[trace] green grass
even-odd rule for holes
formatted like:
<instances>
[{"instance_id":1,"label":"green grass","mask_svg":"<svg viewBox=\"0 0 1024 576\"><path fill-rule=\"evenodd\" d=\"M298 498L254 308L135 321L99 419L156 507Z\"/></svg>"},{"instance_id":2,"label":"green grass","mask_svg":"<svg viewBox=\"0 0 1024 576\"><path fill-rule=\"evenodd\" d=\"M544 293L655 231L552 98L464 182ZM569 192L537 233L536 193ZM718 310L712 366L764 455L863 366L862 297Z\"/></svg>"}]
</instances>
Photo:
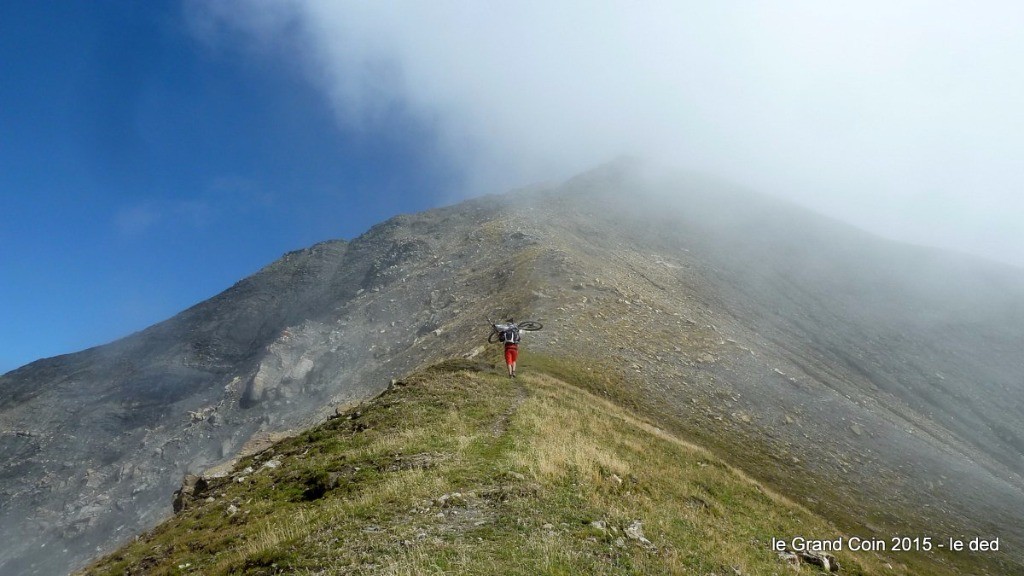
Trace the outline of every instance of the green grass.
<instances>
[{"instance_id":1,"label":"green grass","mask_svg":"<svg viewBox=\"0 0 1024 576\"><path fill-rule=\"evenodd\" d=\"M488 363L452 361L421 372L367 404L239 462L231 476L216 480L180 514L86 569L86 574L725 574L793 574L767 547L772 536L837 537L837 529L808 511L771 492L703 450L650 425L625 408L637 400L608 373L534 355L524 360L521 377L511 381ZM844 574L910 574L904 566L889 571L875 555L839 553ZM650 546L626 536L626 529L639 521Z\"/></svg>"}]
</instances>

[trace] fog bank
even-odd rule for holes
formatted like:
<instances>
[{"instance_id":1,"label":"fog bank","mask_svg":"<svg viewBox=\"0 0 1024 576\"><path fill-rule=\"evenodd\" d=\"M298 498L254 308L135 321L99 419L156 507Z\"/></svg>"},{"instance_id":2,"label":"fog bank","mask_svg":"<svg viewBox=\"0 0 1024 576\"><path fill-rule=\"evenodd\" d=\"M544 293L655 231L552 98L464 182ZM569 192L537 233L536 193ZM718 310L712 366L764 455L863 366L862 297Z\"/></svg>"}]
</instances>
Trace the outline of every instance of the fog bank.
<instances>
[{"instance_id":1,"label":"fog bank","mask_svg":"<svg viewBox=\"0 0 1024 576\"><path fill-rule=\"evenodd\" d=\"M240 47L249 58L291 58L323 92L344 127L372 130L376 118L401 110L434 129L438 154L457 159L465 174L464 195L498 191L537 181L561 179L621 154L637 155L726 178L755 189L782 196L894 239L953 248L1024 265L1024 240L1015 219L1024 207L1019 191L1024 183L1024 110L1018 104L1024 95L1024 38L1017 33L1024 20L1024 6L1013 3L860 2L855 4L718 2L714 3L650 2L641 11L634 3L520 2L488 6L470 3L295 1L284 4L239 0L214 6L188 5L197 36L215 45Z\"/></svg>"}]
</instances>

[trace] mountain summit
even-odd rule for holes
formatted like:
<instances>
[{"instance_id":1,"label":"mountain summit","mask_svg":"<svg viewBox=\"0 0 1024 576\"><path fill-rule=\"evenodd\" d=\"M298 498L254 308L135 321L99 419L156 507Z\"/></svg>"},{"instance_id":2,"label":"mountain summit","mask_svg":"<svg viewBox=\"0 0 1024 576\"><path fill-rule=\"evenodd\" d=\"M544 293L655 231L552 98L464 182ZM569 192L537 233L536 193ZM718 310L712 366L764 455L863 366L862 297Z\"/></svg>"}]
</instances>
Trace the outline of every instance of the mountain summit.
<instances>
[{"instance_id":1,"label":"mountain summit","mask_svg":"<svg viewBox=\"0 0 1024 576\"><path fill-rule=\"evenodd\" d=\"M0 539L0 573L49 574L65 571L171 515L171 495L186 474L197 474L265 444L275 437L319 423L338 408L375 397L393 380L449 357L479 357L485 350L488 317L503 314L541 319L546 330L529 334L523 348L614 376L630 390L628 405L656 424L706 446L726 461L852 533L884 539L904 535L1001 538L1001 551L934 559L1011 571L1024 569L1024 479L1023 405L1024 271L967 257L890 242L771 198L695 176L653 177L631 163L615 163L554 186L479 198L450 207L392 218L351 241L329 241L290 254L211 299L153 327L108 345L33 363L0 377Z\"/></svg>"}]
</instances>

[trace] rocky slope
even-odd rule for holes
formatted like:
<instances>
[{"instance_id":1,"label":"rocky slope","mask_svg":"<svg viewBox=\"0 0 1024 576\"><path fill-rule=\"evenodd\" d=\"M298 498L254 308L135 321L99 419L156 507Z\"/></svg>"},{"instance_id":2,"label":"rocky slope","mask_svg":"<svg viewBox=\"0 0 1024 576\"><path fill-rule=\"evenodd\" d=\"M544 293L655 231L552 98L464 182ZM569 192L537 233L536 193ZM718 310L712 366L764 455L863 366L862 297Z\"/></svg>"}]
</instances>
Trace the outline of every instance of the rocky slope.
<instances>
[{"instance_id":1,"label":"rocky slope","mask_svg":"<svg viewBox=\"0 0 1024 576\"><path fill-rule=\"evenodd\" d=\"M446 357L481 354L486 317L501 313L540 318L547 329L529 335L524 346L622 375L635 391L630 404L662 425L709 445L722 457L847 529L887 538L898 533L1002 538L1001 552L970 559L979 566L1021 565L1024 507L1022 406L1024 374L1024 274L1016 269L931 250L887 242L771 199L694 177L649 178L632 165L613 164L558 186L477 199L452 207L391 219L351 242L331 241L291 254L220 295L160 324L111 345L34 363L0 377L0 538L0 573L58 573L171 514L169 496L186 473L197 473L285 430L307 427L338 406L371 397L404 373Z\"/></svg>"}]
</instances>

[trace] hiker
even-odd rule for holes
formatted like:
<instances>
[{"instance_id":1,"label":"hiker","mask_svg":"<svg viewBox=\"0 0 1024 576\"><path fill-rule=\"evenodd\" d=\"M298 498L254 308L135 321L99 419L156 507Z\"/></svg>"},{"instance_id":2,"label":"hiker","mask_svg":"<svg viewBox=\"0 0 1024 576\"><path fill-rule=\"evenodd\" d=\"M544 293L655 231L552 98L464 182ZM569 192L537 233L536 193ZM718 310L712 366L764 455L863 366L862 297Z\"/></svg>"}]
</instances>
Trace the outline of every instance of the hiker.
<instances>
[{"instance_id":1,"label":"hiker","mask_svg":"<svg viewBox=\"0 0 1024 576\"><path fill-rule=\"evenodd\" d=\"M504 343L505 358L510 378L516 378L516 364L518 353L518 347L521 337L521 331L518 325L515 323L513 318L509 318L505 323L493 324L494 329L499 335L499 341Z\"/></svg>"}]
</instances>

